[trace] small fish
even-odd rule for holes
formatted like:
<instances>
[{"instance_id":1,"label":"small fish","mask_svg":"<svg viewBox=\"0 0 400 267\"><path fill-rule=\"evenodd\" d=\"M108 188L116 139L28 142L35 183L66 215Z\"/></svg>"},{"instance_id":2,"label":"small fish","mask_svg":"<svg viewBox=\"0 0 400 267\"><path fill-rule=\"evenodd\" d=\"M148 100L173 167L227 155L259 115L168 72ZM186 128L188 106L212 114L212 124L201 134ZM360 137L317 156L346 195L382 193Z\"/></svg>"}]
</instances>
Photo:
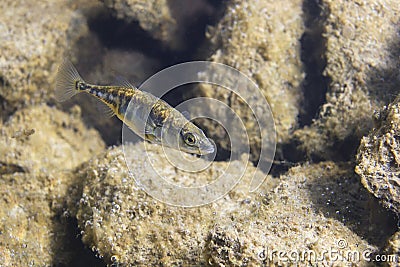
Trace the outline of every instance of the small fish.
<instances>
[{"instance_id":1,"label":"small fish","mask_svg":"<svg viewBox=\"0 0 400 267\"><path fill-rule=\"evenodd\" d=\"M73 65L69 60L64 60L58 69L55 92L57 101L64 101L79 93L84 92L94 96L106 105L108 115L115 115L129 127L134 132L142 138L152 143L161 144L165 145L171 148L194 154L203 155L209 154L214 152L214 146L201 130L187 119L183 114L162 100L149 93L139 90L127 81L121 79L116 86L104 86L89 84L83 80ZM130 108L127 107L131 101Z\"/></svg>"}]
</instances>

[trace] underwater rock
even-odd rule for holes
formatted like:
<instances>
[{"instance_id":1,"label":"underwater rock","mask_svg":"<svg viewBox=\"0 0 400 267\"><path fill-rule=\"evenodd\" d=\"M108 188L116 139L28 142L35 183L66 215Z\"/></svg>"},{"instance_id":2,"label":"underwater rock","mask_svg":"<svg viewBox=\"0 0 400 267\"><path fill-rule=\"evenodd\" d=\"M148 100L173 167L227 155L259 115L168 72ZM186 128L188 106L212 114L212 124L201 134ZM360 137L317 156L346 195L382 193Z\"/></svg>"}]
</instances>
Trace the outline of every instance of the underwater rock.
<instances>
[{"instance_id":1,"label":"underwater rock","mask_svg":"<svg viewBox=\"0 0 400 267\"><path fill-rule=\"evenodd\" d=\"M275 1L245 1L233 0L228 2L225 14L216 26L209 29L207 34L213 46L214 54L209 58L214 62L226 64L237 69L255 81L267 100L273 113L276 127L278 144L287 143L291 133L297 126L297 117L299 113L299 106L302 98L301 83L304 77L300 55L300 39L304 30L302 14L302 1L297 0L288 2L283 5L277 5ZM210 97L220 100L232 108L242 119L249 134L252 159L257 160L259 156L260 143L259 130L247 103L239 97L226 89L208 84L199 84L200 96ZM222 131L216 122L203 123L209 135L215 140L221 140L218 144L223 148L229 150L229 139L225 136L221 136ZM211 106L213 113L218 114L218 110ZM265 133L272 129L260 129ZM255 108L256 104L252 104L251 108Z\"/></svg>"},{"instance_id":2,"label":"underwater rock","mask_svg":"<svg viewBox=\"0 0 400 267\"><path fill-rule=\"evenodd\" d=\"M79 170L77 179L81 179L85 181L77 215L79 225L82 230L82 237L85 244L94 250L108 263L135 265L158 265L162 263L168 265L181 264L185 265L192 264L196 265L206 261L202 252L212 221L220 217L213 214L216 209L215 205L208 205L203 208L193 208L185 209L167 205L152 198L139 188L133 178L129 175L123 152L122 147L114 147L86 164ZM216 162L212 169L201 173L184 173L170 164L159 155L164 152L161 146L148 144L146 152L143 141L129 148L132 158L131 164L135 164L139 168L135 173L143 177L149 177L154 172L146 160L146 153L151 158L156 170L161 171L168 181L179 182L186 186L209 181L214 176L226 169L226 163ZM231 203L221 203L218 205L228 207Z\"/></svg>"},{"instance_id":3,"label":"underwater rock","mask_svg":"<svg viewBox=\"0 0 400 267\"><path fill-rule=\"evenodd\" d=\"M295 167L289 170L285 175L281 176L279 185L272 190L261 189L258 193L249 197L248 205L237 205L235 209L230 209L229 216L217 221L211 230L207 247L210 258L209 261L212 265L241 266L245 264L260 265L260 261L268 266L295 265L300 262L305 265L316 264L315 258L311 254L321 256L317 262L324 265L347 264L354 264L358 266L369 266L361 256L364 251L375 252L378 248L365 240L367 239L382 242L392 229L393 225L389 223L388 228L385 222L387 215L381 217L382 221L373 224L368 218L374 213L368 210L368 193L363 189L351 168L350 164L335 164L331 161L318 164L313 164ZM359 260L348 256L350 252L360 256ZM324 253L329 253L337 251L337 255L330 258ZM365 228L371 225L370 232Z\"/></svg>"},{"instance_id":4,"label":"underwater rock","mask_svg":"<svg viewBox=\"0 0 400 267\"><path fill-rule=\"evenodd\" d=\"M102 0L103 4L115 12L117 18L122 19L128 22L134 21L138 21L141 28L150 34L154 38L161 41L172 49L181 49L187 47L187 37L185 33L192 23L203 16L210 15L213 11L212 6L204 0L185 0L187 1L172 0Z\"/></svg>"},{"instance_id":5,"label":"underwater rock","mask_svg":"<svg viewBox=\"0 0 400 267\"><path fill-rule=\"evenodd\" d=\"M188 40L185 40L185 32L197 19L207 15L211 15L214 10L211 5L204 0L187 1L171 0L102 0L103 3L115 13L117 18L123 19L127 22L138 21L141 28L150 34L154 38L161 41L170 48L175 49L179 49L186 48Z\"/></svg>"},{"instance_id":6,"label":"underwater rock","mask_svg":"<svg viewBox=\"0 0 400 267\"><path fill-rule=\"evenodd\" d=\"M142 0L103 0L103 3L109 8L114 10L118 18L123 19L128 21L137 20L142 28L147 31L157 39L165 41L169 41L173 38L173 34L176 29L176 22L173 18L167 0L154 0L150 1Z\"/></svg>"},{"instance_id":7,"label":"underwater rock","mask_svg":"<svg viewBox=\"0 0 400 267\"><path fill-rule=\"evenodd\" d=\"M54 214L51 210L47 196L47 192L44 192L43 188L51 179L45 178L23 173L14 173L16 174L2 175L0 181L0 191L1 195L0 202L0 258L1 266L39 266L52 265L55 254L61 258L66 257L65 253L61 247L63 245L55 240L62 240L65 230L62 224L58 224L52 221Z\"/></svg>"},{"instance_id":8,"label":"underwater rock","mask_svg":"<svg viewBox=\"0 0 400 267\"><path fill-rule=\"evenodd\" d=\"M371 132L368 136L363 137L358 151L356 171L361 177L361 181L365 188L381 201L385 207L400 215L400 179L399 175L400 167L399 168L400 160L400 98L396 98L394 102L380 112L378 122L377 128Z\"/></svg>"},{"instance_id":9,"label":"underwater rock","mask_svg":"<svg viewBox=\"0 0 400 267\"><path fill-rule=\"evenodd\" d=\"M6 111L12 111L23 104L40 103L53 97L54 81L57 65L62 61L64 52L82 35L86 33L87 29L86 21L81 14L72 10L65 1L44 0L39 3L21 0L16 1L4 0L0 6L0 49L0 98L4 99L7 104Z\"/></svg>"},{"instance_id":10,"label":"underwater rock","mask_svg":"<svg viewBox=\"0 0 400 267\"><path fill-rule=\"evenodd\" d=\"M386 260L383 262L386 262L388 266L393 267L395 267L399 265L400 261L400 231L398 231L389 239L387 245L384 250L385 255L391 255L388 257L391 257L391 260Z\"/></svg>"},{"instance_id":11,"label":"underwater rock","mask_svg":"<svg viewBox=\"0 0 400 267\"><path fill-rule=\"evenodd\" d=\"M399 58L400 52L398 45L400 38L398 31L399 19L398 15L400 11L398 1L394 0L362 1L332 0L324 0L317 2L325 18L320 18L314 22L319 23L322 30L321 38L325 38L322 49L322 56L327 63L322 75L329 81L326 96L326 103L322 105L318 117L311 125L299 130L294 134L300 143L299 148L309 156L319 159L331 159L348 160L355 155L360 138L367 133L373 126L373 120L371 114L382 106L391 102L393 93L397 90L399 81ZM321 85L320 89L316 88L313 90L324 90Z\"/></svg>"},{"instance_id":12,"label":"underwater rock","mask_svg":"<svg viewBox=\"0 0 400 267\"><path fill-rule=\"evenodd\" d=\"M62 214L66 203L74 196L68 195L70 186L79 183L71 173L72 169L104 149L104 144L97 132L92 129L87 129L80 120L79 108L75 107L70 115L44 105L39 105L20 110L13 114L4 124L0 123L1 130L0 141L0 161L4 167L0 168L0 266L47 266L67 263L72 260L73 249L68 242L70 233L66 230L67 225L58 219ZM7 172L1 172L4 168Z\"/></svg>"},{"instance_id":13,"label":"underwater rock","mask_svg":"<svg viewBox=\"0 0 400 267\"><path fill-rule=\"evenodd\" d=\"M30 173L52 172L63 170L71 170L87 160L104 149L104 144L96 130L86 128L80 119L80 108L77 106L71 109L71 114L67 114L54 108L43 105L39 106L32 106L18 111L11 116L4 124L1 129L0 144L0 151L2 151L0 158L1 162L18 164L24 168Z\"/></svg>"},{"instance_id":14,"label":"underwater rock","mask_svg":"<svg viewBox=\"0 0 400 267\"><path fill-rule=\"evenodd\" d=\"M235 266L269 264L281 265L290 261L288 254L281 259L276 256L277 251L288 253L295 250L299 253L312 250L324 263L329 264L329 258L322 253L326 250L353 251L360 253L364 250L377 251L376 247L368 243L362 236L381 230L382 225L371 225L368 220L371 211L366 208L368 201L368 194L360 184L350 165L336 165L331 162L301 166L293 168L279 180L268 176L261 188L254 193L248 193L249 172L254 171L254 167L248 166L248 170L236 188L221 199L208 205L192 208L185 208L167 205L151 197L139 188L134 179L129 175L121 147L114 147L83 165L77 173L77 179L85 180L77 216L84 243L98 253L107 264L138 265L214 265ZM178 181L189 184L195 181L206 182L212 176L225 170L229 163L223 162L214 162L211 168L204 172L196 173L189 173L181 171L161 157L162 147L148 144L146 153L143 142L128 147L132 154L131 163L139 166L135 176L149 177L153 171L145 159L148 155L157 171L169 181ZM339 254L340 262L352 262ZM362 266L367 264L361 261L355 264ZM317 261L305 258L306 263ZM363 230L370 226L368 234Z\"/></svg>"}]
</instances>

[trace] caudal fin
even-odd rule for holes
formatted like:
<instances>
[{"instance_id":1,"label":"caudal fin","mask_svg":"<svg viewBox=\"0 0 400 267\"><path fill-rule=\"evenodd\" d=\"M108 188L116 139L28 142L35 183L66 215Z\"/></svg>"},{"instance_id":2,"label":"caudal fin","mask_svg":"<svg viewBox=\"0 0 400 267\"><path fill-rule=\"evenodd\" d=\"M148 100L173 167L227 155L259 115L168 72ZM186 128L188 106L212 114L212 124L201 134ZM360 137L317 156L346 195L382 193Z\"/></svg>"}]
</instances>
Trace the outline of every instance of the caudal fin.
<instances>
[{"instance_id":1,"label":"caudal fin","mask_svg":"<svg viewBox=\"0 0 400 267\"><path fill-rule=\"evenodd\" d=\"M79 92L79 91L76 87L78 81L84 82L76 69L73 65L68 59L64 59L60 66L59 66L56 78L55 97L57 101L61 102L66 100L70 98Z\"/></svg>"}]
</instances>

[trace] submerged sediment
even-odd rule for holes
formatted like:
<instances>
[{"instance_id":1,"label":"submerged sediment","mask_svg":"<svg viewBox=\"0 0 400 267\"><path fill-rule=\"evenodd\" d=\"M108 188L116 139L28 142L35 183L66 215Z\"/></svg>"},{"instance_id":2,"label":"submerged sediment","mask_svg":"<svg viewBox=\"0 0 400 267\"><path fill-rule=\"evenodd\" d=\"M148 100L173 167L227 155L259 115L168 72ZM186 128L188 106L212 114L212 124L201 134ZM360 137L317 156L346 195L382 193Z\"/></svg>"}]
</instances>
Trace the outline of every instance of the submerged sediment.
<instances>
[{"instance_id":1,"label":"submerged sediment","mask_svg":"<svg viewBox=\"0 0 400 267\"><path fill-rule=\"evenodd\" d=\"M376 252L378 248L359 237L365 234L365 226L369 225L369 231L375 235L375 240L379 239L381 225L370 223L367 219L373 212L368 209L368 193L362 188L350 165L346 164L337 165L332 162L295 167L278 179L268 177L260 189L253 193L247 191L254 167L250 167L237 187L223 198L211 204L200 207L188 208L170 206L156 200L141 190L128 172L121 147L115 147L93 159L80 169L79 177L85 181L77 215L85 244L95 250L108 264L137 265L157 264L170 265L195 265L202 264L240 266L244 264L256 265L267 264L282 264L286 261L270 255L271 251L307 251L310 247L321 258L321 262L328 263L330 259L322 255L327 246L333 249ZM194 180L206 181L215 174L226 168L229 163L221 162L214 163L207 172L190 174L178 171L166 160L159 156L162 150L160 146L152 145L146 150L142 143L129 147L129 151L138 156L133 156L128 164L134 164L142 170L133 175L151 177L153 170L140 155L147 153L153 160L155 170L161 170L167 180L175 180L176 176L181 177L180 183L190 183ZM341 249L340 239L346 243L346 247ZM316 260L309 259L304 262L311 263ZM367 262L362 261L358 263L366 266ZM348 258L343 261L352 262Z\"/></svg>"},{"instance_id":2,"label":"submerged sediment","mask_svg":"<svg viewBox=\"0 0 400 267\"><path fill-rule=\"evenodd\" d=\"M329 249L340 252L340 263L367 267L369 262L346 257L348 251L360 255L366 251L372 255L398 255L399 182L398 177L398 141L399 35L399 5L395 0L360 1L303 1L293 0L281 5L271 1L230 1L219 5L206 1L188 1L182 6L176 1L50 1L5 0L0 7L0 152L0 266L107 265L200 265L243 266L337 263L323 252ZM146 150L143 142L130 145L130 157L125 157L121 143L121 122L102 117L94 104L82 95L61 106L54 98L54 79L57 67L64 57L69 57L82 72L83 77L93 83L112 83L113 69L138 85L164 66L190 59L209 60L235 67L254 81L268 101L275 119L278 152L274 176L262 172L262 163L273 159L260 159L261 169L256 169L251 163L244 169L235 164L244 157L258 162L261 132L268 134L270 129L257 129L253 116L243 100L221 88L205 84L167 96L178 103L187 96L206 96L219 99L238 113L248 131L251 153L239 156L230 162L228 158L219 157L207 170L198 173L182 171L160 156L163 148L150 144ZM143 180L152 176L149 162L169 182L190 187L212 182L220 173L239 174L245 170L243 178L233 190L211 204L189 208L168 205L145 193L134 179L140 176ZM199 124L222 150L230 151L229 139L222 128L210 120ZM299 116L313 117L307 103L309 78L320 96L319 113L311 123L299 122ZM273 251L314 253L320 259L276 258ZM266 180L255 192L248 192L252 172L260 173ZM318 41L318 53L311 51L304 39L307 34ZM126 158L136 167L133 174L127 169ZM318 70L310 74L312 61L318 65ZM216 19L202 20L204 16L215 16ZM176 198L191 197L185 193ZM324 81L319 90L317 81ZM316 23L310 29L310 19Z\"/></svg>"},{"instance_id":3,"label":"submerged sediment","mask_svg":"<svg viewBox=\"0 0 400 267\"><path fill-rule=\"evenodd\" d=\"M0 146L2 169L8 168L7 172L0 172L0 219L0 261L2 266L19 266L65 264L71 263L76 252L71 241L69 227L66 218L62 219L67 202L75 202L79 196L68 195L69 188L80 183L72 173L73 169L104 149L104 143L97 132L84 126L80 118L79 107L75 107L69 114L45 105L38 105L19 110L1 126Z\"/></svg>"},{"instance_id":4,"label":"submerged sediment","mask_svg":"<svg viewBox=\"0 0 400 267\"><path fill-rule=\"evenodd\" d=\"M350 160L354 158L361 137L369 132L373 126L373 120L372 115L374 111L391 102L398 91L398 84L399 52L398 45L400 38L398 31L399 20L398 15L400 10L397 1L337 1L325 0L320 2L321 14L324 14L325 20L316 20L322 29L323 44L325 67L322 74L328 81L328 85L325 103L321 103L319 112L311 124L296 131L295 136L298 141L298 148L314 160L324 160L328 159L343 160Z\"/></svg>"}]
</instances>

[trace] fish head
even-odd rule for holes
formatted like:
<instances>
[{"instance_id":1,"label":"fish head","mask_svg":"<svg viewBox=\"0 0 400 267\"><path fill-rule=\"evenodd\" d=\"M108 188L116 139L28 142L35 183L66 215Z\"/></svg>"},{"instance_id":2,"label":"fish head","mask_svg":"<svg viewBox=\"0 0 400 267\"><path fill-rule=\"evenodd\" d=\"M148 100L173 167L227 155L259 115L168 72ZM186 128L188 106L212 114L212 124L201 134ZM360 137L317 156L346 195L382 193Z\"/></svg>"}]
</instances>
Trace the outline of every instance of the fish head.
<instances>
[{"instance_id":1,"label":"fish head","mask_svg":"<svg viewBox=\"0 0 400 267\"><path fill-rule=\"evenodd\" d=\"M182 116L177 114L171 123L166 123L163 128L164 128L162 136L162 143L167 146L184 152L200 155L205 155L209 154L214 153L215 149L213 142L207 138L203 131L191 122Z\"/></svg>"},{"instance_id":2,"label":"fish head","mask_svg":"<svg viewBox=\"0 0 400 267\"><path fill-rule=\"evenodd\" d=\"M179 148L180 150L188 153L192 153L200 155L205 155L209 154L214 153L215 148L213 143L206 136L202 130L192 123L193 122L188 121L181 129L179 135Z\"/></svg>"}]
</instances>

